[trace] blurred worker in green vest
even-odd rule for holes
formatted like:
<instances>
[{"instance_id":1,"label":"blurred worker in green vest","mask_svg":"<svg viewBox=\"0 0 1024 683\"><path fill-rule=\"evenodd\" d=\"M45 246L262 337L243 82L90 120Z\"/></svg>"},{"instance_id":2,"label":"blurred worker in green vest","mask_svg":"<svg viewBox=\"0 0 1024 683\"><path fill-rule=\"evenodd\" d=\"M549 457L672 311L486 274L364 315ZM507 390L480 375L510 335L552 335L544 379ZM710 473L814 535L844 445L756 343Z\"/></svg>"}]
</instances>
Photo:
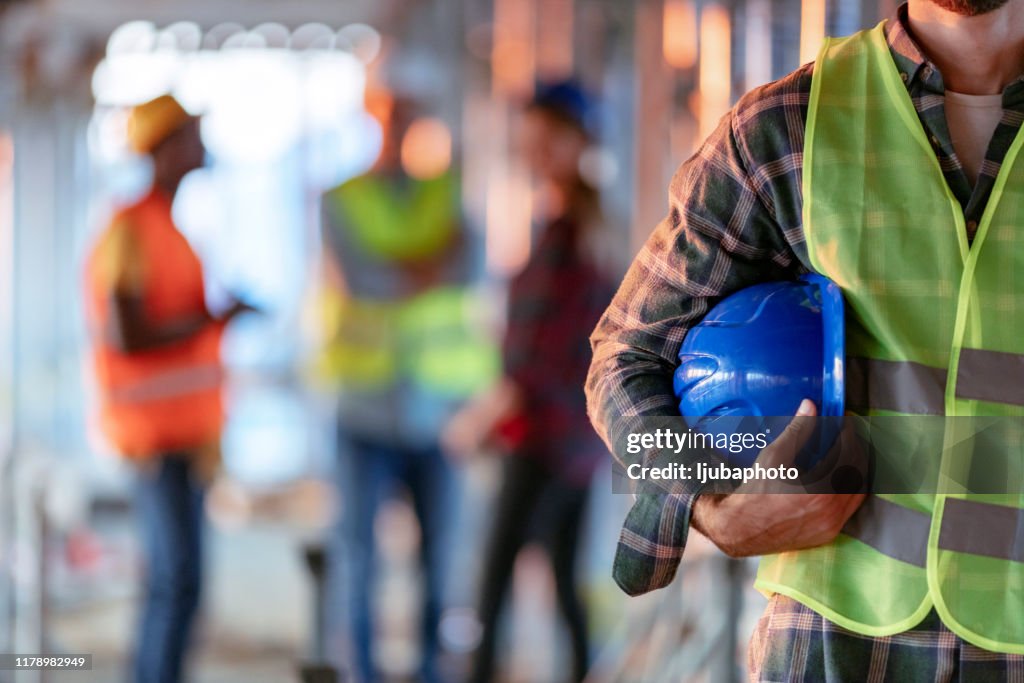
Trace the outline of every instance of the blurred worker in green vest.
<instances>
[{"instance_id":1,"label":"blurred worker in green vest","mask_svg":"<svg viewBox=\"0 0 1024 683\"><path fill-rule=\"evenodd\" d=\"M438 627L442 605L446 532L454 493L452 473L439 448L439 431L463 399L494 380L498 352L474 329L473 298L465 285L472 270L472 251L462 230L457 176L450 170L450 137L444 125L434 119L416 118L413 103L378 91L367 93L368 110L380 121L383 136L379 158L370 171L327 192L322 199L325 281L322 316L327 339L320 372L337 390L341 517L328 577L330 601L329 639L351 651L344 664L364 683L379 680L372 658L374 550L374 519L383 499L400 489L408 493L419 522L422 565L424 569L420 681L437 681Z\"/></svg>"}]
</instances>

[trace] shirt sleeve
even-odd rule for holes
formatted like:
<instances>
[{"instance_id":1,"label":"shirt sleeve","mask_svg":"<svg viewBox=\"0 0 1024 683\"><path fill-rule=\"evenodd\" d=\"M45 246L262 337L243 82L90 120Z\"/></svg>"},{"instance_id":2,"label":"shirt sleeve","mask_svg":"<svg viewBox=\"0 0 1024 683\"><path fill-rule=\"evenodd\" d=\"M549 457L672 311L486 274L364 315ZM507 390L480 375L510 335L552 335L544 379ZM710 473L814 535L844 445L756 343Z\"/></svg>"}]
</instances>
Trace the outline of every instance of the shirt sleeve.
<instances>
[{"instance_id":1,"label":"shirt sleeve","mask_svg":"<svg viewBox=\"0 0 1024 683\"><path fill-rule=\"evenodd\" d=\"M103 291L139 297L144 292L145 265L142 251L134 227L128 218L118 216L98 242L96 257L98 283Z\"/></svg>"},{"instance_id":2,"label":"shirt sleeve","mask_svg":"<svg viewBox=\"0 0 1024 683\"><path fill-rule=\"evenodd\" d=\"M726 115L697 153L677 170L669 188L669 215L657 226L630 267L618 291L591 337L593 357L587 382L588 411L597 430L623 468L634 462L649 463L656 453L628 454L618 433L641 418L679 415L671 380L684 334L726 295L755 283L791 277L797 261L765 199L764 183L758 182L736 140L736 110ZM639 594L668 585L675 575L686 541L692 507L701 490L690 482L681 482L669 492L640 492L622 530L613 571L616 582L629 594Z\"/></svg>"}]
</instances>

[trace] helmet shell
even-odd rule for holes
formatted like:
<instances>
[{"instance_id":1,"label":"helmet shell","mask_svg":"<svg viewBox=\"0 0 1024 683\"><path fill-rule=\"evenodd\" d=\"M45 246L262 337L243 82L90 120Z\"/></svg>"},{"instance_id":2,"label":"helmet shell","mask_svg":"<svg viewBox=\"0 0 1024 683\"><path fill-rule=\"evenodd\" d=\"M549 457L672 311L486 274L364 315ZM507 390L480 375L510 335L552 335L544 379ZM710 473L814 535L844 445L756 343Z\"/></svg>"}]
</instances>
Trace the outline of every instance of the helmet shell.
<instances>
[{"instance_id":1,"label":"helmet shell","mask_svg":"<svg viewBox=\"0 0 1024 683\"><path fill-rule=\"evenodd\" d=\"M798 280L759 284L736 292L719 303L686 335L679 354L680 363L674 374L674 388L681 412L691 429L713 434L764 433L769 444L787 425L804 397L814 401L821 418L841 418L844 412L844 308L840 288L825 277L811 273ZM731 464L752 464L760 449L749 448L726 454ZM838 419L820 422L834 425L824 430L817 446L830 445L836 434ZM818 457L809 454L802 464L808 465Z\"/></svg>"}]
</instances>

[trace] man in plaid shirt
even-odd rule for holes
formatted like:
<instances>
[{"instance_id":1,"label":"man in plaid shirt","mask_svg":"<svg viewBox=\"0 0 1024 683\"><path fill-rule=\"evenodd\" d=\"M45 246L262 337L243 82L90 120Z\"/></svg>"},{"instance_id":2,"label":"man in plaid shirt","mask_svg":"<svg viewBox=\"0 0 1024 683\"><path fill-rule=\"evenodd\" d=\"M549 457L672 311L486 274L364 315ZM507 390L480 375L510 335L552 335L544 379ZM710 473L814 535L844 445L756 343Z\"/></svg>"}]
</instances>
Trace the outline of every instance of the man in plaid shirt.
<instances>
[{"instance_id":1,"label":"man in plaid shirt","mask_svg":"<svg viewBox=\"0 0 1024 683\"><path fill-rule=\"evenodd\" d=\"M756 283L789 279L811 270L802 221L803 148L814 64L805 65L783 78L744 95L696 154L679 168L670 186L669 214L648 239L593 335L594 356L587 384L591 420L611 447L611 425L621 417L679 415L671 379L683 337L722 297ZM890 53L939 162L945 181L962 208L969 241L974 236L1003 160L1024 118L1024 0L909 0L886 24L885 33ZM933 612L909 632L875 639L843 629L791 598L774 594L750 644L751 675L756 681L1024 679L1024 657L981 650L953 634ZM673 494L640 494L624 523L614 567L615 580L631 596L669 585L680 562L691 524L732 557L762 555L826 544L836 537L861 498L837 495L811 505L805 499L773 495L701 496L699 484ZM947 119L947 91L1001 96L1001 107L979 148ZM625 465L637 458L622 451L614 454ZM813 405L805 401L800 412L813 414Z\"/></svg>"}]
</instances>

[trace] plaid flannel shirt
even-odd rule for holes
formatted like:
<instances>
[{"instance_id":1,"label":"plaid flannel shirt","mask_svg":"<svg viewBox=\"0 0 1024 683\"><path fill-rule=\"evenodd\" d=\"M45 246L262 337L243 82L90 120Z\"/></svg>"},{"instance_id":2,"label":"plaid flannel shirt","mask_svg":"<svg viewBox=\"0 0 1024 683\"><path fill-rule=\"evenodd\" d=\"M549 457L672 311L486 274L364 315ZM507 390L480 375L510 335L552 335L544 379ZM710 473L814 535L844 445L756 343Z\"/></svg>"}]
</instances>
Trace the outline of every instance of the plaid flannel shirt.
<instances>
[{"instance_id":1,"label":"plaid flannel shirt","mask_svg":"<svg viewBox=\"0 0 1024 683\"><path fill-rule=\"evenodd\" d=\"M870 637L847 630L831 622L792 598L778 594L772 597L753 634L747 654L748 680L766 683L819 683L823 681L863 681L867 683L973 681L1024 681L1024 656L990 652L968 643L949 630L933 609L912 631L881 637Z\"/></svg>"},{"instance_id":2,"label":"plaid flannel shirt","mask_svg":"<svg viewBox=\"0 0 1024 683\"><path fill-rule=\"evenodd\" d=\"M641 457L614 448L613 426L619 418L679 415L671 384L678 352L687 330L724 296L756 283L791 278L810 269L802 220L802 155L813 64L807 64L781 79L746 93L694 155L677 169L669 189L669 213L648 238L592 336L593 358L587 384L589 413L597 429L624 467ZM1006 153L1024 118L1024 78L1004 90L1002 114L973 189L953 148L945 117L943 79L909 34L904 4L886 24L886 37L893 58L935 152L948 185L963 208L968 235L973 236ZM685 548L691 511L700 489L688 483L673 493L640 493L625 521L614 564L614 579L628 594L640 594L671 583Z\"/></svg>"},{"instance_id":3,"label":"plaid flannel shirt","mask_svg":"<svg viewBox=\"0 0 1024 683\"><path fill-rule=\"evenodd\" d=\"M565 483L582 487L588 485L596 468L607 453L587 423L585 400L581 387L587 374L590 355L586 334L595 325L614 289L614 281L604 275L587 257L584 245L586 226L572 216L563 216L548 223L541 232L527 264L510 282L508 293L508 319L502 347L503 370L522 395L521 419L524 430L522 441L515 449L517 455L538 459Z\"/></svg>"}]
</instances>

